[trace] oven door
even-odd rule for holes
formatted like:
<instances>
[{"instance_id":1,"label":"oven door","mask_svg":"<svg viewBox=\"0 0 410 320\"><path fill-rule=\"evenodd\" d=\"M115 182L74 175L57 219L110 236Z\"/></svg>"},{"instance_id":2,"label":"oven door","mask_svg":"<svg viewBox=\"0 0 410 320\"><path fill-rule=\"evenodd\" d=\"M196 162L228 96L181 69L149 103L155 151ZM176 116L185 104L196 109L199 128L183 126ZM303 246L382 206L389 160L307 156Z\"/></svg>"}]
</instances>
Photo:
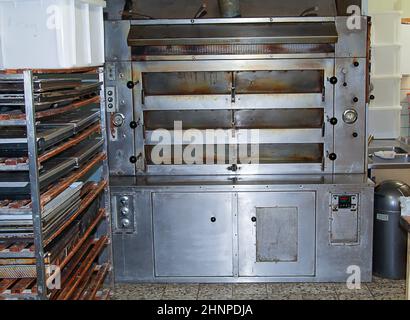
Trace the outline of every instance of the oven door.
<instances>
[{"instance_id":1,"label":"oven door","mask_svg":"<svg viewBox=\"0 0 410 320\"><path fill-rule=\"evenodd\" d=\"M321 174L333 172L333 163L328 155L334 153L333 126L328 120L334 116L333 104L334 89L329 80L334 74L334 59L280 59L276 60L160 61L133 62L134 89L134 117L140 125L135 130L136 169L140 175L174 175L291 174Z\"/></svg>"},{"instance_id":2,"label":"oven door","mask_svg":"<svg viewBox=\"0 0 410 320\"><path fill-rule=\"evenodd\" d=\"M314 276L315 272L315 192L269 192L267 193L254 193L238 194L239 238L239 273L240 277Z\"/></svg>"}]
</instances>

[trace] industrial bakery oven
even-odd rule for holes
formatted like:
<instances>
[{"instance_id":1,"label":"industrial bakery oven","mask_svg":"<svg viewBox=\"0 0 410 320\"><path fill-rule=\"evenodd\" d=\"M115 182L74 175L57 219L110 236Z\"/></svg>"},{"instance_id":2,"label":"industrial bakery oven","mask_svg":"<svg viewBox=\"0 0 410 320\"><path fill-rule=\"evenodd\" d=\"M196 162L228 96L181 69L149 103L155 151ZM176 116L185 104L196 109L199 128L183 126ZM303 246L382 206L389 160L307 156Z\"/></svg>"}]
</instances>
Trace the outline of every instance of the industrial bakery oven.
<instances>
[{"instance_id":1,"label":"industrial bakery oven","mask_svg":"<svg viewBox=\"0 0 410 320\"><path fill-rule=\"evenodd\" d=\"M114 252L117 281L179 282L346 281L352 270L360 271L362 282L371 280L373 187L366 177L367 141L366 123L369 75L369 21L367 17L348 17L338 1L320 0L304 1L241 1L242 18L220 18L217 1L210 1L199 19L193 18L202 1L174 1L152 0L110 4L106 24L106 90L108 118L110 122L109 153L114 231Z\"/></svg>"}]
</instances>

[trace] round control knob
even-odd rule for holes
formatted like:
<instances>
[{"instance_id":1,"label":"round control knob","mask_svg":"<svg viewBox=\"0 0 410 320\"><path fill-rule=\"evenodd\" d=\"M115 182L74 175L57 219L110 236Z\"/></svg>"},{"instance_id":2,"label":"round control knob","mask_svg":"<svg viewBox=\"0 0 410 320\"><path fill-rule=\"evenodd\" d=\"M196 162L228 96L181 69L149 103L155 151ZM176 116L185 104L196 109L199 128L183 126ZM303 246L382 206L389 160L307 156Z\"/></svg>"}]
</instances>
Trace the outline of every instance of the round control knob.
<instances>
[{"instance_id":1,"label":"round control knob","mask_svg":"<svg viewBox=\"0 0 410 320\"><path fill-rule=\"evenodd\" d=\"M348 109L350 110L346 110L343 115L343 121L347 124L353 124L357 121L358 117L358 115L357 111L353 109Z\"/></svg>"},{"instance_id":2,"label":"round control knob","mask_svg":"<svg viewBox=\"0 0 410 320\"><path fill-rule=\"evenodd\" d=\"M354 103L356 103L360 100L359 99L358 97L354 97L353 100Z\"/></svg>"},{"instance_id":3,"label":"round control knob","mask_svg":"<svg viewBox=\"0 0 410 320\"><path fill-rule=\"evenodd\" d=\"M127 88L132 89L134 88L135 84L134 82L130 81L128 82L127 83Z\"/></svg>"},{"instance_id":4,"label":"round control knob","mask_svg":"<svg viewBox=\"0 0 410 320\"><path fill-rule=\"evenodd\" d=\"M375 100L375 96L374 95L370 95L370 100Z\"/></svg>"},{"instance_id":5,"label":"round control knob","mask_svg":"<svg viewBox=\"0 0 410 320\"><path fill-rule=\"evenodd\" d=\"M331 153L330 155L329 153L329 158L331 161L335 161L337 159L337 155L335 153Z\"/></svg>"},{"instance_id":6,"label":"round control knob","mask_svg":"<svg viewBox=\"0 0 410 320\"><path fill-rule=\"evenodd\" d=\"M136 129L138 126L138 122L134 121L133 120L130 124L131 129Z\"/></svg>"},{"instance_id":7,"label":"round control knob","mask_svg":"<svg viewBox=\"0 0 410 320\"><path fill-rule=\"evenodd\" d=\"M116 127L120 127L124 124L125 118L126 117L122 114L118 113L113 116L113 125Z\"/></svg>"},{"instance_id":8,"label":"round control knob","mask_svg":"<svg viewBox=\"0 0 410 320\"><path fill-rule=\"evenodd\" d=\"M125 207L121 209L121 214L125 216L127 216L129 213L129 208Z\"/></svg>"},{"instance_id":9,"label":"round control knob","mask_svg":"<svg viewBox=\"0 0 410 320\"><path fill-rule=\"evenodd\" d=\"M129 197L125 196L124 196L120 198L120 201L121 205L126 206L128 205L129 201Z\"/></svg>"},{"instance_id":10,"label":"round control knob","mask_svg":"<svg viewBox=\"0 0 410 320\"><path fill-rule=\"evenodd\" d=\"M329 121L331 124L335 126L335 124L336 126L338 122L337 118L331 118Z\"/></svg>"},{"instance_id":11,"label":"round control knob","mask_svg":"<svg viewBox=\"0 0 410 320\"><path fill-rule=\"evenodd\" d=\"M336 85L338 81L337 77L331 77L329 80L331 84L335 85L335 83Z\"/></svg>"},{"instance_id":12,"label":"round control knob","mask_svg":"<svg viewBox=\"0 0 410 320\"><path fill-rule=\"evenodd\" d=\"M122 219L121 222L122 227L126 228L130 227L131 223L132 222L128 219Z\"/></svg>"},{"instance_id":13,"label":"round control knob","mask_svg":"<svg viewBox=\"0 0 410 320\"><path fill-rule=\"evenodd\" d=\"M252 222L256 222L257 220L257 218L256 217L252 217L251 220Z\"/></svg>"},{"instance_id":14,"label":"round control knob","mask_svg":"<svg viewBox=\"0 0 410 320\"><path fill-rule=\"evenodd\" d=\"M356 67L359 67L360 65L361 64L357 61L356 61L352 64Z\"/></svg>"},{"instance_id":15,"label":"round control knob","mask_svg":"<svg viewBox=\"0 0 410 320\"><path fill-rule=\"evenodd\" d=\"M356 132L355 132L351 135L355 138L359 137L358 136L358 133Z\"/></svg>"},{"instance_id":16,"label":"round control knob","mask_svg":"<svg viewBox=\"0 0 410 320\"><path fill-rule=\"evenodd\" d=\"M215 223L216 222L216 218L214 217L212 217L211 220L212 223Z\"/></svg>"},{"instance_id":17,"label":"round control knob","mask_svg":"<svg viewBox=\"0 0 410 320\"><path fill-rule=\"evenodd\" d=\"M130 162L133 164L137 163L137 159L138 161L137 157L133 156L130 157Z\"/></svg>"}]
</instances>

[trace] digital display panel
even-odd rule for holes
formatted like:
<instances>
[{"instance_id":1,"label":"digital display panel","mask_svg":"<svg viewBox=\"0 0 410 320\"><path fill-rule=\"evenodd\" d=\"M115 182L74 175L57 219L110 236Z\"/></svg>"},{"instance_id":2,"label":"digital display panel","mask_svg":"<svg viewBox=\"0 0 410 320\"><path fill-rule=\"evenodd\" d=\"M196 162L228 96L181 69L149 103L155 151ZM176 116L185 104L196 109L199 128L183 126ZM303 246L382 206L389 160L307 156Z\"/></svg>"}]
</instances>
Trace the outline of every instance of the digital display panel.
<instances>
[{"instance_id":1,"label":"digital display panel","mask_svg":"<svg viewBox=\"0 0 410 320\"><path fill-rule=\"evenodd\" d=\"M352 197L350 196L340 196L338 205L340 209L350 209L352 206Z\"/></svg>"}]
</instances>

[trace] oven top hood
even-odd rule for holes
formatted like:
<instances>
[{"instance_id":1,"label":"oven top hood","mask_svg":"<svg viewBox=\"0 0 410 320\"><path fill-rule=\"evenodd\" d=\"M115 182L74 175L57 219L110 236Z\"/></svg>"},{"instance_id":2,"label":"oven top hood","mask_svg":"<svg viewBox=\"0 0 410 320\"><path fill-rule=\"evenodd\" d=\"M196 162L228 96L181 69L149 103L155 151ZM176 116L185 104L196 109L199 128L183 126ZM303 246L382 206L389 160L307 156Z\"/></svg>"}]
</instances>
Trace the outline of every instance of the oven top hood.
<instances>
[{"instance_id":1,"label":"oven top hood","mask_svg":"<svg viewBox=\"0 0 410 320\"><path fill-rule=\"evenodd\" d=\"M272 17L300 17L304 16L331 17L347 15L347 7L350 5L361 5L361 0L288 0L284 1L280 0L240 0L241 15L243 18ZM198 10L202 5L206 5L206 12L205 19L221 18L221 15L218 4L218 0L122 0L125 3L123 19L128 19L193 19Z\"/></svg>"},{"instance_id":2,"label":"oven top hood","mask_svg":"<svg viewBox=\"0 0 410 320\"><path fill-rule=\"evenodd\" d=\"M243 45L262 44L266 45L273 44L303 44L336 43L338 38L334 18L300 18L252 19L241 18L243 19L206 19L193 21L189 20L168 20L164 21L152 20L133 22L129 33L128 42L128 46L152 46L193 45Z\"/></svg>"}]
</instances>

